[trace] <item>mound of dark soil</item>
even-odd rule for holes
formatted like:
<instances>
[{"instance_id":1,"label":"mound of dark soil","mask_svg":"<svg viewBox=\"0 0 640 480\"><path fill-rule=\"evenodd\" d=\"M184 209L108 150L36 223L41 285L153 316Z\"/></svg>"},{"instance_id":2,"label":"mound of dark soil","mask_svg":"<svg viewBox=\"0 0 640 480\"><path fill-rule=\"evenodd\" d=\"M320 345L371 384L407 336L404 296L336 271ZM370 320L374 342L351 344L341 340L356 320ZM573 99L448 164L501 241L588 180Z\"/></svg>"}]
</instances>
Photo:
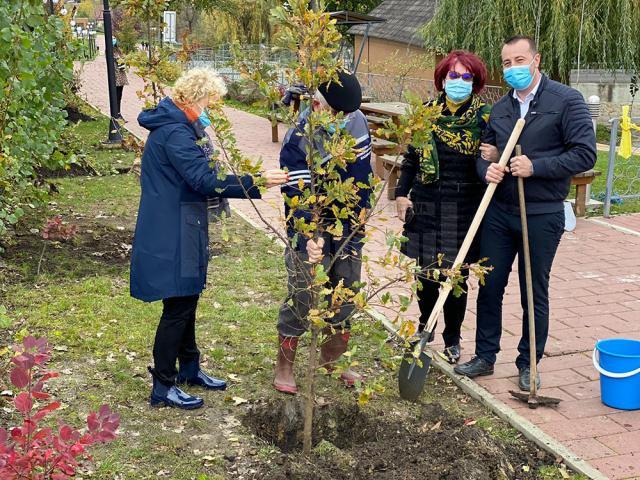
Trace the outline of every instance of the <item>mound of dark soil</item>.
<instances>
[{"instance_id":1,"label":"mound of dark soil","mask_svg":"<svg viewBox=\"0 0 640 480\"><path fill-rule=\"evenodd\" d=\"M266 402L253 406L242 422L258 436L279 447L282 453L253 467L255 472L251 478L277 480L291 479L312 480L355 480L394 479L448 480L536 479L538 466L553 464L554 458L527 441L514 439L505 442L491 435L488 431L473 425L466 425L464 420L446 411L439 404L425 404L416 418L394 418L390 415L370 416L355 405L334 405L317 409L314 421L314 450L311 458L301 455L303 419L302 401L294 399Z\"/></svg>"},{"instance_id":2,"label":"mound of dark soil","mask_svg":"<svg viewBox=\"0 0 640 480\"><path fill-rule=\"evenodd\" d=\"M46 168L40 168L36 169L37 178L42 179L47 179L62 178L82 176L92 176L97 175L96 169L87 164L73 164L67 169L56 169L54 170Z\"/></svg>"},{"instance_id":3,"label":"mound of dark soil","mask_svg":"<svg viewBox=\"0 0 640 480\"><path fill-rule=\"evenodd\" d=\"M34 281L39 262L42 273L61 278L82 278L94 275L104 267L119 269L128 268L133 232L127 229L120 229L107 224L77 220L78 232L73 239L63 242L51 242L42 239L41 235L22 230L16 233L16 244L8 247L3 259L8 269L14 273L14 278L9 277L9 283L17 283L23 281ZM12 270L12 266L20 266L19 270ZM46 248L43 256L43 248L46 242Z\"/></svg>"},{"instance_id":4,"label":"mound of dark soil","mask_svg":"<svg viewBox=\"0 0 640 480\"><path fill-rule=\"evenodd\" d=\"M78 123L82 121L93 121L97 119L88 115L82 112L75 106L68 106L64 108L67 113L67 121L71 123Z\"/></svg>"}]
</instances>

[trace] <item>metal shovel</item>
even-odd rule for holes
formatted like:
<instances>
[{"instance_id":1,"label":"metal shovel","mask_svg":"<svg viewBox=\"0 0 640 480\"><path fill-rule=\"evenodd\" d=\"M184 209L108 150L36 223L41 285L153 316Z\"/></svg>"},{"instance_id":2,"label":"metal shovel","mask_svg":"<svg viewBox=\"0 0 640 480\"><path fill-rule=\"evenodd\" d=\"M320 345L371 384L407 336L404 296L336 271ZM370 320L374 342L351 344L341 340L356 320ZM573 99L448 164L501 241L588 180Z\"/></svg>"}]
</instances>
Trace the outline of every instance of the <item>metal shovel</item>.
<instances>
[{"instance_id":1,"label":"metal shovel","mask_svg":"<svg viewBox=\"0 0 640 480\"><path fill-rule=\"evenodd\" d=\"M452 289L451 281L447 280L440 288L439 296L418 342L411 347L406 353L400 367L398 379L400 396L405 400L416 401L424 389L431 361L431 357L425 352L426 345L436 326L437 320ZM496 183L490 183L486 190L471 224L453 264L453 269L462 265L478 230L485 213L497 187ZM521 133L525 123L524 119L518 119L498 163L503 168L509 160Z\"/></svg>"},{"instance_id":2,"label":"metal shovel","mask_svg":"<svg viewBox=\"0 0 640 480\"><path fill-rule=\"evenodd\" d=\"M518 176L517 180L522 233L524 262L525 268L525 278L527 301L528 319L530 362L530 389L529 394L515 391L510 391L512 396L528 404L529 408L534 409L541 405L555 405L559 404L561 400L556 398L539 396L537 394L537 382L536 384L537 373L536 340L535 325L535 316L531 267L527 219L526 214L526 206L524 190L524 179ZM516 148L516 156L522 155L519 144Z\"/></svg>"}]
</instances>

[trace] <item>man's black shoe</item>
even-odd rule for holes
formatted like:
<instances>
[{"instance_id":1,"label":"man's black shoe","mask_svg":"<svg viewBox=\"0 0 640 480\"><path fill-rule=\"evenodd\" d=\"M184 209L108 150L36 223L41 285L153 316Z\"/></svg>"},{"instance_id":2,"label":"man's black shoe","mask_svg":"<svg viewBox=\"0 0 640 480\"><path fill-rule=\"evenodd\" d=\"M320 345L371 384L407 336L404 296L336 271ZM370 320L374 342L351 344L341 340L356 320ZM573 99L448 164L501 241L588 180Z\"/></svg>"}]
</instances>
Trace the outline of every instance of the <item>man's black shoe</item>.
<instances>
[{"instance_id":1,"label":"man's black shoe","mask_svg":"<svg viewBox=\"0 0 640 480\"><path fill-rule=\"evenodd\" d=\"M521 391L530 391L530 367L527 366L519 369L519 380L518 385ZM540 389L541 385L540 374L537 371L536 376L536 388Z\"/></svg>"},{"instance_id":2,"label":"man's black shoe","mask_svg":"<svg viewBox=\"0 0 640 480\"><path fill-rule=\"evenodd\" d=\"M479 376L493 375L494 371L494 366L488 362L484 360L479 357L473 357L471 360L455 367L454 370L456 373L472 378Z\"/></svg>"}]
</instances>

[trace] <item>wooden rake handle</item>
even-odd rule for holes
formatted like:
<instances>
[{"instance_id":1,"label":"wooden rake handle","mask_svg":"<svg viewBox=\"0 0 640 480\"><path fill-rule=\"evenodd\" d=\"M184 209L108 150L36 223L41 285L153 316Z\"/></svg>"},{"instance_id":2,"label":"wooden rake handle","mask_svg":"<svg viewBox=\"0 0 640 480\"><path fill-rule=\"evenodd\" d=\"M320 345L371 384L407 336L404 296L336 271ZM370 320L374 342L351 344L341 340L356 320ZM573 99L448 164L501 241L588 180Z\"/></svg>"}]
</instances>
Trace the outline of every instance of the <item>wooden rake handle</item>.
<instances>
[{"instance_id":1,"label":"wooden rake handle","mask_svg":"<svg viewBox=\"0 0 640 480\"><path fill-rule=\"evenodd\" d=\"M535 323L535 308L533 292L532 272L528 230L524 184L524 179L518 176L518 192L523 244L523 253L525 269L525 278L527 302L530 356L530 399L537 397L537 383L536 385L537 369L536 340ZM516 155L522 155L520 145L516 145Z\"/></svg>"},{"instance_id":2,"label":"wooden rake handle","mask_svg":"<svg viewBox=\"0 0 640 480\"><path fill-rule=\"evenodd\" d=\"M463 264L469 250L478 230L491 200L499 184L491 183L487 187L480 204L453 264L453 268L456 268ZM447 281L440 287L439 296L427 322L426 327L423 332L423 336L430 335L434 327L448 297L452 289L451 280L447 278ZM504 167L510 159L513 151L525 124L525 119L519 119L516 123L505 148L497 165Z\"/></svg>"}]
</instances>

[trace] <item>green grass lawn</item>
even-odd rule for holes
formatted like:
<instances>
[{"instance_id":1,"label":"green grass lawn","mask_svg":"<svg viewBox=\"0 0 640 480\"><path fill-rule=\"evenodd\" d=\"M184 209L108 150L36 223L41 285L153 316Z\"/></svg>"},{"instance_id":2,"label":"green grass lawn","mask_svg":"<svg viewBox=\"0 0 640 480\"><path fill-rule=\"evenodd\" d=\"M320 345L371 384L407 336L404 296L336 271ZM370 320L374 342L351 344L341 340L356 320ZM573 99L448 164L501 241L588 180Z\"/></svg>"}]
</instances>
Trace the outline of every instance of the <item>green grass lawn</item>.
<instances>
[{"instance_id":1,"label":"green grass lawn","mask_svg":"<svg viewBox=\"0 0 640 480\"><path fill-rule=\"evenodd\" d=\"M281 247L234 215L227 223L224 237L220 225L211 227L212 252L207 288L202 297L197 317L197 334L205 369L230 379L227 392L196 392L205 398L206 408L190 412L149 408L150 377L145 368L152 363L151 348L162 305L142 303L128 296L129 257L139 194L138 178L131 174L112 174L116 165L132 162L132 153L104 152L96 148L105 133L106 120L102 118L74 127L86 143L87 155L105 168L103 176L62 178L55 180L58 190L45 208L29 211L18 232L13 246L0 261L0 291L10 324L0 330L0 338L7 341L24 336L27 332L47 337L54 348L52 366L62 376L50 383L50 391L63 402L62 416L69 422L80 427L87 412L107 402L123 419L117 441L91 450L96 462L85 467L82 478L109 479L142 479L161 478L201 480L227 478L230 464L244 458L268 460L276 453L275 447L257 438L239 423L249 403L279 396L270 386L276 350L276 317L285 292L286 280ZM414 418L424 404L414 405L399 401L396 389L396 369L400 353L385 342L386 333L364 321L355 323L353 337L358 348L359 370L369 378L377 378L385 389L364 408L380 415L401 411L406 418ZM461 393L447 377L432 370L423 402L438 402L461 419L478 418L478 426L505 444L521 442L521 435ZM68 243L48 246L42 254L43 242L37 230L47 217L57 214L80 228L77 237ZM320 378L317 395L331 402L355 403L357 394L339 387L333 378ZM552 479L564 478L555 466L542 467L537 478ZM297 362L299 379L306 357L306 345L302 346ZM9 423L16 418L0 408L0 423ZM8 389L6 375L1 375L0 390ZM10 399L0 396L0 407L7 407ZM40 273L35 274L42 255ZM6 352L0 363L6 366Z\"/></svg>"},{"instance_id":2,"label":"green grass lawn","mask_svg":"<svg viewBox=\"0 0 640 480\"><path fill-rule=\"evenodd\" d=\"M96 119L93 121L83 121L69 125L63 137L69 143L69 147L78 153L81 163L85 163L92 168L99 174L105 175L117 172L118 169L124 169L130 167L133 160L133 154L116 146L102 145L109 135L109 120L87 104L80 103L80 112ZM122 129L124 136L128 134L126 130Z\"/></svg>"},{"instance_id":3,"label":"green grass lawn","mask_svg":"<svg viewBox=\"0 0 640 480\"><path fill-rule=\"evenodd\" d=\"M269 118L269 110L265 107L261 105L257 104L249 104L233 99L226 98L225 101L225 105L236 109L245 111L265 118Z\"/></svg>"},{"instance_id":4,"label":"green grass lawn","mask_svg":"<svg viewBox=\"0 0 640 480\"><path fill-rule=\"evenodd\" d=\"M614 185L614 193L623 195L628 192L636 194L640 194L640 157L634 156L628 160L624 160L617 156L616 165L616 179ZM609 160L609 153L604 151L598 151L596 164L594 169L600 171L601 175L595 178L591 190L592 198L603 201L604 193L606 189L606 183ZM612 204L611 209L612 214L635 213L640 212L640 199L625 199L621 204ZM636 168L629 168L621 169L621 165L636 165ZM602 208L594 212L595 215L602 215ZM575 197L575 190L572 188L571 197Z\"/></svg>"}]
</instances>

